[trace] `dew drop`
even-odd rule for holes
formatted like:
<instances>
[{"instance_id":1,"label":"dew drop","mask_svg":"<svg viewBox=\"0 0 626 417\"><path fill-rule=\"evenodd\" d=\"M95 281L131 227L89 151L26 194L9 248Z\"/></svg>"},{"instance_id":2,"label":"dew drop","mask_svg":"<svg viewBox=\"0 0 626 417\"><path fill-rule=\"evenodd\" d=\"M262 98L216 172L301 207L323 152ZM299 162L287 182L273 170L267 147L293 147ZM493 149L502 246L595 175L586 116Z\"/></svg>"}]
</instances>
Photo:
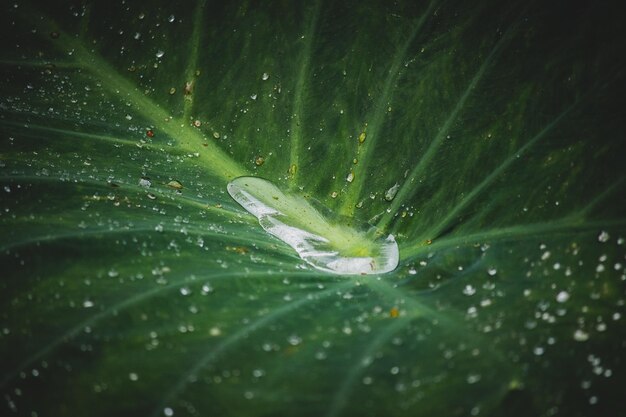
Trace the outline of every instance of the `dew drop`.
<instances>
[{"instance_id":1,"label":"dew drop","mask_svg":"<svg viewBox=\"0 0 626 417\"><path fill-rule=\"evenodd\" d=\"M167 183L167 186L174 189L179 190L183 188L183 184L176 180L172 180Z\"/></svg>"},{"instance_id":2,"label":"dew drop","mask_svg":"<svg viewBox=\"0 0 626 417\"><path fill-rule=\"evenodd\" d=\"M385 194L385 200L390 201L392 201L395 197L399 189L400 186L397 182L396 184L387 190Z\"/></svg>"},{"instance_id":3,"label":"dew drop","mask_svg":"<svg viewBox=\"0 0 626 417\"><path fill-rule=\"evenodd\" d=\"M556 298L557 302L562 303L563 303L569 300L570 296L568 292L564 291L560 291L557 295Z\"/></svg>"},{"instance_id":4,"label":"dew drop","mask_svg":"<svg viewBox=\"0 0 626 417\"><path fill-rule=\"evenodd\" d=\"M606 243L610 238L610 235L605 231L601 231L601 232L598 236L598 241L602 243Z\"/></svg>"},{"instance_id":5,"label":"dew drop","mask_svg":"<svg viewBox=\"0 0 626 417\"><path fill-rule=\"evenodd\" d=\"M476 292L476 288L469 284L465 286L463 290L463 294L467 296L471 296L475 294Z\"/></svg>"},{"instance_id":6,"label":"dew drop","mask_svg":"<svg viewBox=\"0 0 626 417\"><path fill-rule=\"evenodd\" d=\"M165 52L161 50L158 50L155 55L156 55L157 58L161 58L163 57Z\"/></svg>"},{"instance_id":7,"label":"dew drop","mask_svg":"<svg viewBox=\"0 0 626 417\"><path fill-rule=\"evenodd\" d=\"M393 235L381 236L374 227L366 232L356 230L339 222L335 223L330 221L300 195L285 193L269 181L254 177L240 177L229 183L227 187L229 193L237 202L258 219L260 224L267 232L288 244L309 264L320 270L340 274L381 274L395 270L399 260L398 246Z\"/></svg>"},{"instance_id":8,"label":"dew drop","mask_svg":"<svg viewBox=\"0 0 626 417\"><path fill-rule=\"evenodd\" d=\"M574 333L573 337L575 341L583 342L588 340L589 338L589 334L581 329L577 329Z\"/></svg>"}]
</instances>

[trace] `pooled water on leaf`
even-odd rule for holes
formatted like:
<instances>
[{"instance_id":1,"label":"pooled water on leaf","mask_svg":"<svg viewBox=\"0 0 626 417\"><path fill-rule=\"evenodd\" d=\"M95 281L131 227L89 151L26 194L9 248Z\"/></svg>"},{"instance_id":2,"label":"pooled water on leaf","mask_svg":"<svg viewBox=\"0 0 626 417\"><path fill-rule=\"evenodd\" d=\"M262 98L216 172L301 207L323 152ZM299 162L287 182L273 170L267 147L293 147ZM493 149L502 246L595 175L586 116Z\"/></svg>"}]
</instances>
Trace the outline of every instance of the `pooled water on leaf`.
<instances>
[{"instance_id":1,"label":"pooled water on leaf","mask_svg":"<svg viewBox=\"0 0 626 417\"><path fill-rule=\"evenodd\" d=\"M338 222L332 222L324 216L306 200L298 195L285 193L269 181L253 177L240 177L229 183L227 188L230 195L249 212L255 216L266 231L289 245L299 254L301 258L316 268L329 272L340 274L361 274L386 273L395 269L399 260L399 250L393 235L382 236L373 228L366 232L359 231Z\"/></svg>"}]
</instances>

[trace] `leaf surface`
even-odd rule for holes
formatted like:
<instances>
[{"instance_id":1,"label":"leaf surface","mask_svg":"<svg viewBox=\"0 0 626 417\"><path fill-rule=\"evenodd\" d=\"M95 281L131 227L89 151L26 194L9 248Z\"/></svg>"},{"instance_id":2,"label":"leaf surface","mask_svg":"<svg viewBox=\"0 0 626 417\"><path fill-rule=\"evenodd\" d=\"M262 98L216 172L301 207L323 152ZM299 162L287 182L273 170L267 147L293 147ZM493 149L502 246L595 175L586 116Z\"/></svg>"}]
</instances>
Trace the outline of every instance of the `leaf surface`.
<instances>
[{"instance_id":1,"label":"leaf surface","mask_svg":"<svg viewBox=\"0 0 626 417\"><path fill-rule=\"evenodd\" d=\"M621 409L624 385L626 222L624 30L614 4L432 1L428 2L150 2L44 2L3 4L0 25L0 250L0 385L3 415L36 416L277 416L605 416ZM337 239L361 232L364 224L395 237L399 247L399 266L389 274L339 275L320 271L302 260L293 248L266 232L228 193L226 184L241 176L265 178L287 196L308 196L291 214L302 224L314 220L307 201L317 201L324 219L343 225Z\"/></svg>"}]
</instances>

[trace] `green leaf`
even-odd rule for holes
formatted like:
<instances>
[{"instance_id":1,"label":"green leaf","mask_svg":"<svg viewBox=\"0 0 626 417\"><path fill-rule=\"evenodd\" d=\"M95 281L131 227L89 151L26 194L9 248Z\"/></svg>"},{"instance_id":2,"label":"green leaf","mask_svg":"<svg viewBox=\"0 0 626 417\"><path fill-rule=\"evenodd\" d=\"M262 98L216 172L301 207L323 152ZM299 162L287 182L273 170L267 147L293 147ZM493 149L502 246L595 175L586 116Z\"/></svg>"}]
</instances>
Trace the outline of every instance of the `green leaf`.
<instances>
[{"instance_id":1,"label":"green leaf","mask_svg":"<svg viewBox=\"0 0 626 417\"><path fill-rule=\"evenodd\" d=\"M434 1L428 2L248 2L105 2L3 3L0 20L0 209L0 388L4 400L0 414L24 416L468 416L602 416L620 413L626 381L625 346L626 219L624 30L617 4ZM227 186L250 176L248 195L287 215L285 224L321 236L346 257L376 254L376 237L393 235L399 247L399 266L387 274L334 274L316 268L230 197ZM267 194L280 192L278 204Z\"/></svg>"}]
</instances>

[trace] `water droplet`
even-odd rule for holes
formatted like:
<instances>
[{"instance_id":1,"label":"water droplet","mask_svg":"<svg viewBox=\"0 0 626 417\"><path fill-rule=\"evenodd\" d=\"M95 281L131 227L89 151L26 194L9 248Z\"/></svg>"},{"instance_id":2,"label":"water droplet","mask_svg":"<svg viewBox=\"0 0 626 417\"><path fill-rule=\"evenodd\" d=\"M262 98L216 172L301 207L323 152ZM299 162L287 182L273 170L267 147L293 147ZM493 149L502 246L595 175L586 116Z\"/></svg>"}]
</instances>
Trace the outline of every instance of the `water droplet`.
<instances>
[{"instance_id":1,"label":"water droplet","mask_svg":"<svg viewBox=\"0 0 626 417\"><path fill-rule=\"evenodd\" d=\"M89 300L85 300L83 303L83 307L86 308L90 308L94 306L95 305L93 301Z\"/></svg>"},{"instance_id":2,"label":"water droplet","mask_svg":"<svg viewBox=\"0 0 626 417\"><path fill-rule=\"evenodd\" d=\"M137 381L138 379L138 374L133 372L129 373L129 379L132 381Z\"/></svg>"},{"instance_id":3,"label":"water droplet","mask_svg":"<svg viewBox=\"0 0 626 417\"><path fill-rule=\"evenodd\" d=\"M139 186L146 188L148 188L151 186L151 182L149 178L145 177L142 177L139 181Z\"/></svg>"},{"instance_id":4,"label":"water droplet","mask_svg":"<svg viewBox=\"0 0 626 417\"><path fill-rule=\"evenodd\" d=\"M175 17L173 14L168 17L168 22L173 23L175 21Z\"/></svg>"},{"instance_id":5,"label":"water droplet","mask_svg":"<svg viewBox=\"0 0 626 417\"><path fill-rule=\"evenodd\" d=\"M255 165L260 166L262 166L264 164L265 160L265 158L261 156L257 156L255 160Z\"/></svg>"},{"instance_id":6,"label":"water droplet","mask_svg":"<svg viewBox=\"0 0 626 417\"><path fill-rule=\"evenodd\" d=\"M390 201L392 201L395 197L399 189L400 186L397 182L396 184L387 190L385 194L385 200Z\"/></svg>"},{"instance_id":7,"label":"water droplet","mask_svg":"<svg viewBox=\"0 0 626 417\"><path fill-rule=\"evenodd\" d=\"M214 138L215 139L220 139L220 133L216 131L212 134Z\"/></svg>"},{"instance_id":8,"label":"water droplet","mask_svg":"<svg viewBox=\"0 0 626 417\"><path fill-rule=\"evenodd\" d=\"M163 409L163 413L166 417L170 417L174 415L174 412L172 408L168 407L167 407Z\"/></svg>"},{"instance_id":9,"label":"water droplet","mask_svg":"<svg viewBox=\"0 0 626 417\"><path fill-rule=\"evenodd\" d=\"M257 95L256 93L251 95L250 94L250 98L253 100L256 100L257 99Z\"/></svg>"},{"instance_id":10,"label":"water droplet","mask_svg":"<svg viewBox=\"0 0 626 417\"><path fill-rule=\"evenodd\" d=\"M161 50L158 50L155 55L156 55L157 58L159 58L163 57L165 52Z\"/></svg>"},{"instance_id":11,"label":"water droplet","mask_svg":"<svg viewBox=\"0 0 626 417\"><path fill-rule=\"evenodd\" d=\"M610 236L607 231L601 231L601 232L598 236L598 241L602 243L605 243L609 240Z\"/></svg>"},{"instance_id":12,"label":"water droplet","mask_svg":"<svg viewBox=\"0 0 626 417\"><path fill-rule=\"evenodd\" d=\"M476 292L476 288L469 284L464 287L463 292L464 295L471 296L475 294Z\"/></svg>"},{"instance_id":13,"label":"water droplet","mask_svg":"<svg viewBox=\"0 0 626 417\"><path fill-rule=\"evenodd\" d=\"M492 267L487 270L488 275L493 276L495 276L497 273L497 269L493 267Z\"/></svg>"},{"instance_id":14,"label":"water droplet","mask_svg":"<svg viewBox=\"0 0 626 417\"><path fill-rule=\"evenodd\" d=\"M352 171L347 175L346 180L348 183L352 183L354 179L354 172Z\"/></svg>"},{"instance_id":15,"label":"water droplet","mask_svg":"<svg viewBox=\"0 0 626 417\"><path fill-rule=\"evenodd\" d=\"M361 132L358 138L359 143L361 144L365 142L366 138L366 132Z\"/></svg>"},{"instance_id":16,"label":"water droplet","mask_svg":"<svg viewBox=\"0 0 626 417\"><path fill-rule=\"evenodd\" d=\"M290 345L295 346L299 345L302 341L302 340L299 336L295 335L290 335L287 340Z\"/></svg>"},{"instance_id":17,"label":"water droplet","mask_svg":"<svg viewBox=\"0 0 626 417\"><path fill-rule=\"evenodd\" d=\"M284 193L269 181L254 177L239 177L228 184L228 192L235 200L258 219L261 226L269 233L291 246L306 262L323 271L341 274L364 274L389 272L396 268L399 258L398 246L393 236L381 237L376 233L376 229L371 229L367 232L361 232L339 223L332 223L300 196Z\"/></svg>"},{"instance_id":18,"label":"water droplet","mask_svg":"<svg viewBox=\"0 0 626 417\"><path fill-rule=\"evenodd\" d=\"M218 327L214 326L209 330L209 334L212 336L216 337L221 335L221 329Z\"/></svg>"},{"instance_id":19,"label":"water droplet","mask_svg":"<svg viewBox=\"0 0 626 417\"><path fill-rule=\"evenodd\" d=\"M264 72L262 75L262 80L264 81L268 80L270 76L269 75L267 72Z\"/></svg>"},{"instance_id":20,"label":"water droplet","mask_svg":"<svg viewBox=\"0 0 626 417\"><path fill-rule=\"evenodd\" d=\"M564 291L560 291L557 295L556 298L557 302L562 303L563 303L569 300L570 296L568 292Z\"/></svg>"},{"instance_id":21,"label":"water droplet","mask_svg":"<svg viewBox=\"0 0 626 417\"><path fill-rule=\"evenodd\" d=\"M172 180L167 183L167 186L174 189L179 190L183 188L183 186L180 182L176 180Z\"/></svg>"},{"instance_id":22,"label":"water droplet","mask_svg":"<svg viewBox=\"0 0 626 417\"><path fill-rule=\"evenodd\" d=\"M479 374L471 374L467 376L466 380L468 384L473 384L480 381L481 377L481 375Z\"/></svg>"},{"instance_id":23,"label":"water droplet","mask_svg":"<svg viewBox=\"0 0 626 417\"><path fill-rule=\"evenodd\" d=\"M577 329L574 333L573 338L574 336L574 340L581 342L587 341L589 338L589 334L581 329Z\"/></svg>"}]
</instances>

